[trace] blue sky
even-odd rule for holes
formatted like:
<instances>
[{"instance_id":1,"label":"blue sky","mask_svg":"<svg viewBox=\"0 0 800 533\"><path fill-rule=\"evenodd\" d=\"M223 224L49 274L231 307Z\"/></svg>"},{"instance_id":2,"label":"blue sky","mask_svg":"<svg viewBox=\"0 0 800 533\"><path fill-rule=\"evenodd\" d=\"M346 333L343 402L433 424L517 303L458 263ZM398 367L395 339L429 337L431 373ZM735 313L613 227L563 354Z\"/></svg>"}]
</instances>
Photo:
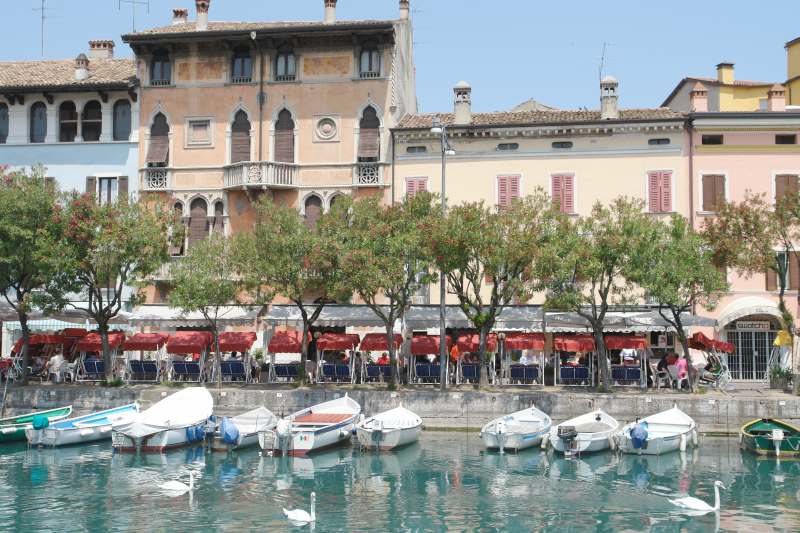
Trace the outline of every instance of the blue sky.
<instances>
[{"instance_id":1,"label":"blue sky","mask_svg":"<svg viewBox=\"0 0 800 533\"><path fill-rule=\"evenodd\" d=\"M446 111L452 107L452 86L462 78L473 85L473 107L480 111L504 110L530 98L562 108L598 107L598 70L603 42L608 42L604 72L619 78L622 107L657 107L683 75L714 76L717 62L734 61L737 78L783 82L786 76L785 42L800 35L800 3L796 0L771 0L767 3L736 0L675 0L660 2L648 0L584 0L580 1L508 0L411 0L415 31L418 98L421 111ZM120 45L120 35L131 30L132 6L125 0L118 10L119 0L47 0L45 59L70 58L85 50L89 39L114 39L118 45L117 56L130 56L130 49ZM41 59L39 0L3 0L4 31L0 34L0 60ZM210 20L321 20L324 0L212 0ZM338 18L397 18L398 0L339 0ZM137 29L168 24L172 7L187 7L194 18L194 0L150 0L149 14L142 5L137 6Z\"/></svg>"}]
</instances>

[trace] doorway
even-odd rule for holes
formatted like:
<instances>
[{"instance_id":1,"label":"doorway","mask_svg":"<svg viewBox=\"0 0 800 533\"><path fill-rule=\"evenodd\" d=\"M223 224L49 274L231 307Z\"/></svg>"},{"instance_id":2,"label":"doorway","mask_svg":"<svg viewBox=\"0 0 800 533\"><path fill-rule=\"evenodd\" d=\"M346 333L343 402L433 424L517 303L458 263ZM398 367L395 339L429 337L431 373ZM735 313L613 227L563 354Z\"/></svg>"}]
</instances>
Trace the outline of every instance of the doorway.
<instances>
[{"instance_id":1,"label":"doorway","mask_svg":"<svg viewBox=\"0 0 800 533\"><path fill-rule=\"evenodd\" d=\"M768 364L774 341L780 328L777 323L772 317L756 316L740 318L726 326L727 341L735 345L735 353L728 356L728 363L732 379L738 381L765 381L769 380Z\"/></svg>"}]
</instances>

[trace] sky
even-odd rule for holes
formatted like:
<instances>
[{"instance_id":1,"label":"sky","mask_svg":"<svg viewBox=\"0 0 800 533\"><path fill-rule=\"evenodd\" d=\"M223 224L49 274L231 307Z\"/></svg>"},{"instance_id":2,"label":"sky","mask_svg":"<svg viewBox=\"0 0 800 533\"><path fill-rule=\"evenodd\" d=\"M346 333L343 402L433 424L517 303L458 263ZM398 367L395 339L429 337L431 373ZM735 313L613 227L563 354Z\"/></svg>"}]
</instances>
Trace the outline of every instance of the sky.
<instances>
[{"instance_id":1,"label":"sky","mask_svg":"<svg viewBox=\"0 0 800 533\"><path fill-rule=\"evenodd\" d=\"M619 79L621 107L658 107L684 75L715 76L715 64L726 60L736 63L736 79L783 81L787 78L784 43L800 35L800 2L796 0L745 1L739 0L579 0L411 0L414 31L418 102L421 112L444 112L452 109L452 86L461 79L473 86L473 111L503 111L531 98L552 106L569 109L599 106L598 76L604 42L606 44L603 72ZM113 39L117 44L116 57L131 57L131 49L121 43L120 35L132 31L134 1L137 30L169 24L172 7L187 7L194 19L194 0L148 0L128 0L45 0L44 59L71 59L88 48L89 39ZM41 58L41 0L0 0L4 25L0 37L0 61ZM272 21L279 20L321 20L323 13L323 0L211 0L210 20ZM398 17L398 0L339 0L338 19L385 19Z\"/></svg>"}]
</instances>

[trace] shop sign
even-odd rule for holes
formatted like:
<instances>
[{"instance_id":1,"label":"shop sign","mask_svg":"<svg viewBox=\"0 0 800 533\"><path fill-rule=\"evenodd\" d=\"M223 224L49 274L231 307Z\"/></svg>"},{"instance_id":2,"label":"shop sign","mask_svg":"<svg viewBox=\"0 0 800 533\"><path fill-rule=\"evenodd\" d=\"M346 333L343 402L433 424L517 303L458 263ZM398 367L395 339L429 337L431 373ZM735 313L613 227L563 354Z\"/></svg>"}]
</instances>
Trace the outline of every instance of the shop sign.
<instances>
[{"instance_id":1,"label":"shop sign","mask_svg":"<svg viewBox=\"0 0 800 533\"><path fill-rule=\"evenodd\" d=\"M770 321L736 321L736 330L746 330L767 331L772 330Z\"/></svg>"}]
</instances>

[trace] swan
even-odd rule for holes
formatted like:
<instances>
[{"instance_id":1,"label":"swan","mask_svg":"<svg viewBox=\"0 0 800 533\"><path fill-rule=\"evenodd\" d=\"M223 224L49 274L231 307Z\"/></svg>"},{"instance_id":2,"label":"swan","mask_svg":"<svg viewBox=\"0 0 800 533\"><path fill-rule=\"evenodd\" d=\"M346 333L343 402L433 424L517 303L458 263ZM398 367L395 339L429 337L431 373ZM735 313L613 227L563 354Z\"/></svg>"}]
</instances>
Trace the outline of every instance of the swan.
<instances>
[{"instance_id":1,"label":"swan","mask_svg":"<svg viewBox=\"0 0 800 533\"><path fill-rule=\"evenodd\" d=\"M169 481L162 484L159 487L162 491L167 492L175 496L181 495L187 492L191 493L194 488L194 477L193 472L190 472L189 477L189 482L188 486L184 483L176 480Z\"/></svg>"},{"instance_id":2,"label":"swan","mask_svg":"<svg viewBox=\"0 0 800 533\"><path fill-rule=\"evenodd\" d=\"M715 503L713 507L707 503L697 498L691 496L673 500L669 500L672 504L685 509L693 511L699 511L703 513L714 512L719 511L720 505L719 488L725 489L726 488L721 481L718 480L714 482L715 489Z\"/></svg>"},{"instance_id":3,"label":"swan","mask_svg":"<svg viewBox=\"0 0 800 533\"><path fill-rule=\"evenodd\" d=\"M283 511L285 515L290 521L298 523L304 523L315 522L316 518L315 513L315 492L312 492L310 496L310 514L304 510L300 509L297 509L289 511L284 508Z\"/></svg>"}]
</instances>

